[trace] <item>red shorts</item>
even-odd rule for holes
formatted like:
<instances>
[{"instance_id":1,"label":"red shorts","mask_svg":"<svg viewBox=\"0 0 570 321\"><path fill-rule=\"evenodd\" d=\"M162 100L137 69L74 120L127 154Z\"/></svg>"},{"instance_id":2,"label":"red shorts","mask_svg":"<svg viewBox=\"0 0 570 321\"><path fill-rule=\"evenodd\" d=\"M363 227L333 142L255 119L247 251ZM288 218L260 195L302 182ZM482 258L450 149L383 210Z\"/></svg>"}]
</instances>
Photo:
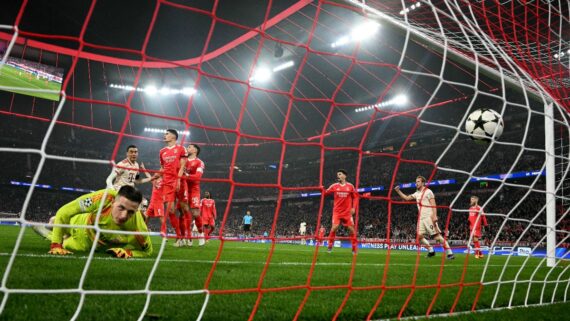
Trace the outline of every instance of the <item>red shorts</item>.
<instances>
[{"instance_id":1,"label":"red shorts","mask_svg":"<svg viewBox=\"0 0 570 321\"><path fill-rule=\"evenodd\" d=\"M215 226L215 221L213 217L207 217L203 216L202 219L202 224L204 225Z\"/></svg>"},{"instance_id":2,"label":"red shorts","mask_svg":"<svg viewBox=\"0 0 570 321\"><path fill-rule=\"evenodd\" d=\"M482 234L480 227L479 229L474 229L470 230L473 231L473 236L479 238L481 238Z\"/></svg>"},{"instance_id":3,"label":"red shorts","mask_svg":"<svg viewBox=\"0 0 570 321\"><path fill-rule=\"evenodd\" d=\"M198 184L189 184L188 187L188 194L187 198L189 205L190 209L199 209L200 207L200 185Z\"/></svg>"},{"instance_id":4,"label":"red shorts","mask_svg":"<svg viewBox=\"0 0 570 321\"><path fill-rule=\"evenodd\" d=\"M162 202L153 200L148 207L146 212L146 216L151 217L163 217L164 215L164 205Z\"/></svg>"},{"instance_id":5,"label":"red shorts","mask_svg":"<svg viewBox=\"0 0 570 321\"><path fill-rule=\"evenodd\" d=\"M180 182L180 188L178 192L176 190L176 182L163 183L163 196L164 202L173 202L176 200L187 203L188 201L188 196L186 183L183 179Z\"/></svg>"},{"instance_id":6,"label":"red shorts","mask_svg":"<svg viewBox=\"0 0 570 321\"><path fill-rule=\"evenodd\" d=\"M337 215L333 215L332 222L333 225L340 225L342 222L342 225L346 227L350 226L354 226L354 221L352 215L341 215L343 216Z\"/></svg>"}]
</instances>

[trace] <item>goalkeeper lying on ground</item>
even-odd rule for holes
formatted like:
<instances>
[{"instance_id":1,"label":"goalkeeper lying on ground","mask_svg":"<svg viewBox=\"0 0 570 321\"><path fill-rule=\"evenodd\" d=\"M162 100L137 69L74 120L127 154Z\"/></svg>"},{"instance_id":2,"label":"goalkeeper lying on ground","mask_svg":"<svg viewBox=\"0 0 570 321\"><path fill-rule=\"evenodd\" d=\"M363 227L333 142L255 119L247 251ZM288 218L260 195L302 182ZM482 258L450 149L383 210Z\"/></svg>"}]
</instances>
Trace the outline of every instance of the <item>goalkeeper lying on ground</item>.
<instances>
[{"instance_id":1,"label":"goalkeeper lying on ground","mask_svg":"<svg viewBox=\"0 0 570 321\"><path fill-rule=\"evenodd\" d=\"M107 197L103 200L105 189L84 195L58 209L55 217L50 218L50 224L65 224L81 226L94 225L99 208L103 202L98 225L101 229L108 230L129 231L147 233L148 230L143 217L138 209L142 199L142 194L132 186L122 186L118 192L112 189L107 189ZM95 229L76 227L67 228L54 226L52 232L42 226L34 226L34 230L52 242L49 254L58 255L72 254L72 251L89 251L95 238L96 233ZM148 235L117 234L102 232L99 237L97 250L103 250L117 257L125 258L150 256L153 250L151 241Z\"/></svg>"}]
</instances>

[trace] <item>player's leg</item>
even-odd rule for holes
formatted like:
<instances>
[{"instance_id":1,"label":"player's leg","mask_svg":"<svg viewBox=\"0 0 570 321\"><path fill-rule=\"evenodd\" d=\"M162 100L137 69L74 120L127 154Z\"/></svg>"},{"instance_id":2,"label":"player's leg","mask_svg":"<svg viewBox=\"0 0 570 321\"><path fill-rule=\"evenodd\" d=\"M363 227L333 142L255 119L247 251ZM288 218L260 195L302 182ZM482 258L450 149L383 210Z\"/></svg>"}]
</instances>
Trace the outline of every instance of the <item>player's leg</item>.
<instances>
[{"instance_id":1,"label":"player's leg","mask_svg":"<svg viewBox=\"0 0 570 321\"><path fill-rule=\"evenodd\" d=\"M482 252L481 254L479 238L475 235L473 237L473 241L475 249L475 258L479 258L482 257Z\"/></svg>"},{"instance_id":2,"label":"player's leg","mask_svg":"<svg viewBox=\"0 0 570 321\"><path fill-rule=\"evenodd\" d=\"M333 215L333 220L332 225L333 223L331 230L329 234L328 243L328 252L331 252L334 244L334 240L336 236L336 232L338 229L340 225L340 221L338 217L335 218Z\"/></svg>"},{"instance_id":3,"label":"player's leg","mask_svg":"<svg viewBox=\"0 0 570 321\"><path fill-rule=\"evenodd\" d=\"M351 238L351 246L353 255L356 255L357 253L357 243L356 232L353 224L346 227L349 231L349 234ZM351 218L352 220L352 217Z\"/></svg>"},{"instance_id":4,"label":"player's leg","mask_svg":"<svg viewBox=\"0 0 570 321\"><path fill-rule=\"evenodd\" d=\"M433 248L430 244L428 240L423 236L427 234L428 234L428 226L426 226L426 223L424 219L420 219L418 222L418 235L417 235L420 245L425 247L428 249L428 253L426 257L430 258L431 257L435 256L435 252Z\"/></svg>"},{"instance_id":5,"label":"player's leg","mask_svg":"<svg viewBox=\"0 0 570 321\"><path fill-rule=\"evenodd\" d=\"M179 219L181 223L181 229L182 241L183 245L187 245L187 240L190 239L191 235L191 217L190 210L187 203L183 201L181 201L180 200Z\"/></svg>"},{"instance_id":6,"label":"player's leg","mask_svg":"<svg viewBox=\"0 0 570 321\"><path fill-rule=\"evenodd\" d=\"M206 222L208 223L208 228L207 237L209 237L205 240L208 242L208 239L212 233L215 229L215 221L213 217L209 217Z\"/></svg>"},{"instance_id":7,"label":"player's leg","mask_svg":"<svg viewBox=\"0 0 570 321\"><path fill-rule=\"evenodd\" d=\"M75 228L70 230L71 234L66 238L64 240L62 245L64 249L74 252L86 252L91 250L92 242L90 237L86 228Z\"/></svg>"},{"instance_id":8,"label":"player's leg","mask_svg":"<svg viewBox=\"0 0 570 321\"><path fill-rule=\"evenodd\" d=\"M198 231L198 238L199 246L201 246L205 245L205 238L204 234L202 218L199 211L199 208L192 208L191 211L192 215L194 219L194 222Z\"/></svg>"},{"instance_id":9,"label":"player's leg","mask_svg":"<svg viewBox=\"0 0 570 321\"><path fill-rule=\"evenodd\" d=\"M176 215L176 188L175 184L163 184L163 197L165 209L165 215L168 215L170 222L171 226L175 229L176 235L176 241L175 246L180 245L179 240L181 236L180 225L178 218Z\"/></svg>"},{"instance_id":10,"label":"player's leg","mask_svg":"<svg viewBox=\"0 0 570 321\"><path fill-rule=\"evenodd\" d=\"M455 259L455 257L447 241L448 240L445 240L441 234L442 233L438 233L434 235L432 235L432 237L435 241L436 240L437 243L442 244L445 251L447 255L447 259ZM438 230L439 229L434 229L433 232L437 232Z\"/></svg>"},{"instance_id":11,"label":"player's leg","mask_svg":"<svg viewBox=\"0 0 570 321\"><path fill-rule=\"evenodd\" d=\"M155 202L155 206L154 204L156 215L159 219L161 222L161 229L160 229L162 238L167 236L166 216L164 212L164 208L163 204L159 202Z\"/></svg>"},{"instance_id":12,"label":"player's leg","mask_svg":"<svg viewBox=\"0 0 570 321\"><path fill-rule=\"evenodd\" d=\"M175 246L180 246L179 241L181 238L180 223L175 211L176 211L176 208L174 200L166 203L165 202L166 213L164 214L168 214L168 218L170 222L170 224L175 230L176 235L176 239Z\"/></svg>"},{"instance_id":13,"label":"player's leg","mask_svg":"<svg viewBox=\"0 0 570 321\"><path fill-rule=\"evenodd\" d=\"M37 234L50 241L51 241L52 229L51 227L47 227L43 225L32 225L32 230L37 233ZM49 224L53 224L55 221L55 216L51 216L48 222Z\"/></svg>"},{"instance_id":14,"label":"player's leg","mask_svg":"<svg viewBox=\"0 0 570 321\"><path fill-rule=\"evenodd\" d=\"M191 240L191 223L192 219L190 211L190 207L188 204L188 200L189 198L187 182L185 180L181 180L179 189L176 194L177 199L180 205L180 215L181 227L182 241L181 241L183 245L190 246Z\"/></svg>"}]
</instances>

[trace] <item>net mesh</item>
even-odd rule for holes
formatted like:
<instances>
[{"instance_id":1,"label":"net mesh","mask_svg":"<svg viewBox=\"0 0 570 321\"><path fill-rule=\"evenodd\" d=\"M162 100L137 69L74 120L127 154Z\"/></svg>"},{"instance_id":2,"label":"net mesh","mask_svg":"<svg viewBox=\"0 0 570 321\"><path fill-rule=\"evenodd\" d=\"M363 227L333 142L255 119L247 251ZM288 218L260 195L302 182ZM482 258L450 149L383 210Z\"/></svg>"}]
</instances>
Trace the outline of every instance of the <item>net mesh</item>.
<instances>
[{"instance_id":1,"label":"net mesh","mask_svg":"<svg viewBox=\"0 0 570 321\"><path fill-rule=\"evenodd\" d=\"M18 222L21 226L2 273L0 314L10 315L10 299L20 294L79 294L69 318L78 319L91 298L100 295L144 296L144 303L136 312L140 319L148 317L152 302L163 296L187 295L198 308L193 318L222 318L225 312L208 310L212 298L240 295L250 298L247 308L238 309L240 319L262 317L329 319L403 317L567 301L569 282L565 251L553 267L546 268L546 259L512 256L521 247L533 252L545 246L547 236L544 127L545 105L552 104L557 144L568 147L569 72L568 3L545 1L468 2L464 1L300 1L269 1L252 7L232 5L230 1L189 4L179 1L158 1L135 5L142 14L133 18L130 7L97 0L79 4L57 3L55 11L73 16L69 23L46 26L40 23L46 8L26 0L5 10L9 16L0 24L0 38L5 41L4 65L17 58L64 69L59 101L49 101L37 95L59 94L59 90L26 88L18 84L0 84L3 93L0 114L14 125L2 127L0 152L7 156L1 168L14 182L29 182L24 199L22 191L4 188L20 217L0 217L0 222ZM159 168L157 154L162 144L151 128L173 128L192 132L180 139L201 144L207 171L201 183L221 205L217 248L184 287L176 286L161 277L161 265L168 261L166 238L162 240L143 277L144 286L119 290L94 287L89 281L98 264L93 246L73 284L56 289L10 283L18 272L20 256L26 255L26 227L47 219L46 203L73 200L78 194L61 194L66 186L101 189L106 174L128 144L141 145L141 158L151 173ZM322 258L323 250L317 246L297 262L284 257L279 243L305 240L294 232L301 221L306 221L315 240L321 226L331 227L331 203L320 194L339 168L347 169L355 186L364 192L355 219L360 246L386 248L385 255L368 261L366 249L337 265ZM468 217L468 195L479 194L489 221L488 255L483 264L474 267L471 255L460 256L455 265L461 272L452 274L443 254L426 266L416 234L416 203L399 201L391 187L412 181L420 173L434 186L442 228L457 253L468 253L473 236L462 225ZM224 283L227 264L241 264L227 253L237 244L242 212L246 207L265 215L255 216L259 235L247 240L268 242L264 256L244 282ZM504 135L488 144L475 144L462 128L471 111L485 107L496 109L506 122ZM556 149L556 220L557 248L568 244L567 194L568 149ZM281 315L272 310L282 292L295 302L293 311ZM401 275L401 248L414 248L411 268ZM324 278L328 262L346 272L341 278ZM274 273L285 266L299 267L296 275L287 278ZM393 100L405 92L409 103L400 110ZM351 238L342 233L336 240L347 243ZM106 230L94 225L97 237ZM498 261L498 254L511 254ZM379 267L372 273L366 266Z\"/></svg>"}]
</instances>

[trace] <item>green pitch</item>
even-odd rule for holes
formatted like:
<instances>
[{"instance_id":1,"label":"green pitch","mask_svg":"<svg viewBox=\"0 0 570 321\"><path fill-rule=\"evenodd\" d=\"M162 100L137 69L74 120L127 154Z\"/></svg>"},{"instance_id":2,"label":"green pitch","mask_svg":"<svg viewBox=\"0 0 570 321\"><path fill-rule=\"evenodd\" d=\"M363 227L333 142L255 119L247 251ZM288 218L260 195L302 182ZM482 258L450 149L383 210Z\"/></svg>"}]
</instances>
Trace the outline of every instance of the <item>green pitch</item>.
<instances>
[{"instance_id":1,"label":"green pitch","mask_svg":"<svg viewBox=\"0 0 570 321\"><path fill-rule=\"evenodd\" d=\"M383 276L386 272L386 290L373 319L395 318L408 298L409 302L402 316L425 315L438 289L424 287L438 283L442 263L441 287L432 308L432 314L448 313L456 300L456 311L469 311L480 286L445 286L450 284L469 283L479 282L486 261L460 255L453 261L442 261L441 254L432 259L425 259L423 252L418 259L416 252L392 251L387 265L387 250L360 250L356 260L350 295L339 316L339 320L364 320L381 294ZM255 316L256 320L292 320L307 292L306 286L315 248L296 245L276 245L265 275L261 278L272 245L235 242L225 242L218 264L213 273L209 287L211 292L203 320L247 320L258 298L259 302ZM0 320L66 320L72 317L82 297L77 293L64 293L69 289L77 289L88 258L85 254L77 253L68 257L47 256L49 243L27 228L6 283L8 289L56 290L61 293L50 294L10 293ZM137 320L147 301L145 290L155 259L115 259L98 252L91 262L82 286L85 294L78 320ZM320 248L310 282L313 288L299 317L300 320L331 320L347 294L353 257L349 249L335 249L330 254ZM174 248L169 241L148 288L154 291L190 291L203 289L220 245L220 241L212 241L204 247ZM196 320L205 298L204 294L169 294L161 292L151 296L145 320ZM570 303L550 307L510 310L458 317L463 320L485 319L487 314L494 320L505 317L516 319L527 317L535 311L554 318L567 313ZM0 274L3 278L20 228L0 225ZM548 275L548 280L556 280L561 272L566 282L558 286L554 295L555 301L563 301L569 276L566 261ZM498 280L507 257L491 257L485 281ZM476 309L486 309L490 307L498 285L485 285L481 293ZM512 257L502 279L513 280L525 258ZM495 307L507 306L513 289L511 283L501 285ZM514 292L513 305L523 305L530 282L517 284ZM541 260L532 258L519 274L519 280L528 280ZM539 304L544 284L531 285L528 304ZM544 289L544 299L550 302L554 291L554 284L548 284ZM534 277L535 281L544 281L548 268L540 267ZM153 238L156 254L161 247L161 238ZM419 262L413 293L409 285L414 284L415 261ZM256 290L259 285L264 289L262 297ZM98 291L124 291L115 294L103 293ZM237 293L231 290L245 290L249 292ZM6 295L0 291L0 298Z\"/></svg>"},{"instance_id":2,"label":"green pitch","mask_svg":"<svg viewBox=\"0 0 570 321\"><path fill-rule=\"evenodd\" d=\"M33 89L41 89L59 91L61 90L61 84L54 81L50 81L46 82L45 80L37 79L35 76L20 70L8 65L5 65L0 68L0 86L17 87ZM21 94L28 95L51 100L59 101L59 94L54 93L36 92L32 92L24 90L10 90L10 91Z\"/></svg>"}]
</instances>

